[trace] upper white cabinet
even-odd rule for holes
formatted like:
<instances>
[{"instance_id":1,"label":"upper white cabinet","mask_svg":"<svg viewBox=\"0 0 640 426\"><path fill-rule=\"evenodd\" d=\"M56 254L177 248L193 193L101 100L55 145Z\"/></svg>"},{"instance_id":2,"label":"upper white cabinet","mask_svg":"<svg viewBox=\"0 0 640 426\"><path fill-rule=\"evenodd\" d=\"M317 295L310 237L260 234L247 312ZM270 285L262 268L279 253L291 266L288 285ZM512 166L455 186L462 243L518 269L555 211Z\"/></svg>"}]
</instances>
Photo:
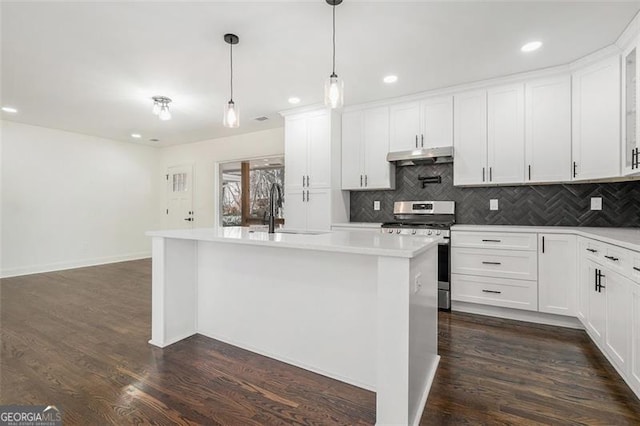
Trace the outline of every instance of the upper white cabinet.
<instances>
[{"instance_id":1,"label":"upper white cabinet","mask_svg":"<svg viewBox=\"0 0 640 426\"><path fill-rule=\"evenodd\" d=\"M639 98L638 93L639 87L636 81L640 75L640 67L638 67L638 40L634 40L630 46L622 53L622 94L623 98L622 103L623 108L622 113L622 142L621 146L622 162L621 166L623 175L627 175L640 173L640 157L638 145L638 136L640 116L637 111Z\"/></svg>"},{"instance_id":2,"label":"upper white cabinet","mask_svg":"<svg viewBox=\"0 0 640 426\"><path fill-rule=\"evenodd\" d=\"M488 89L487 97L488 113L487 139L488 147L487 151L488 175L488 182L497 184L504 183L520 183L524 181L524 85L518 84Z\"/></svg>"},{"instance_id":3,"label":"upper white cabinet","mask_svg":"<svg viewBox=\"0 0 640 426\"><path fill-rule=\"evenodd\" d=\"M342 189L347 190L382 189L395 189L395 166L387 161L386 157L389 151L389 106L376 108L344 112L342 118Z\"/></svg>"},{"instance_id":4,"label":"upper white cabinet","mask_svg":"<svg viewBox=\"0 0 640 426\"><path fill-rule=\"evenodd\" d=\"M555 234L538 234L538 241L539 252L538 261L538 275L539 311L554 314L570 316L576 316L576 307L578 298L577 281L578 272L577 259L577 240L575 235Z\"/></svg>"},{"instance_id":5,"label":"upper white cabinet","mask_svg":"<svg viewBox=\"0 0 640 426\"><path fill-rule=\"evenodd\" d=\"M414 149L452 146L453 142L453 96L442 96L402 104L392 105L390 111L390 128L391 132L390 147L390 152L405 151Z\"/></svg>"},{"instance_id":6,"label":"upper white cabinet","mask_svg":"<svg viewBox=\"0 0 640 426\"><path fill-rule=\"evenodd\" d=\"M573 180L595 179L615 177L620 175L620 56L610 58L573 73L573 115L572 119L573 131Z\"/></svg>"},{"instance_id":7,"label":"upper white cabinet","mask_svg":"<svg viewBox=\"0 0 640 426\"><path fill-rule=\"evenodd\" d=\"M571 180L571 86L570 75L562 76L531 81L525 84L525 182L566 182Z\"/></svg>"},{"instance_id":8,"label":"upper white cabinet","mask_svg":"<svg viewBox=\"0 0 640 426\"><path fill-rule=\"evenodd\" d=\"M454 96L454 185L466 185L481 184L487 182L488 178L486 167L487 157L487 94L485 90L463 93Z\"/></svg>"},{"instance_id":9,"label":"upper white cabinet","mask_svg":"<svg viewBox=\"0 0 640 426\"><path fill-rule=\"evenodd\" d=\"M336 125L339 131L340 121L338 115L325 108L319 110L285 115L285 186L284 209L285 227L295 229L329 230L333 221L339 222L348 221L348 205L339 190L340 180L340 165L339 161L340 143L339 132L334 130Z\"/></svg>"}]
</instances>

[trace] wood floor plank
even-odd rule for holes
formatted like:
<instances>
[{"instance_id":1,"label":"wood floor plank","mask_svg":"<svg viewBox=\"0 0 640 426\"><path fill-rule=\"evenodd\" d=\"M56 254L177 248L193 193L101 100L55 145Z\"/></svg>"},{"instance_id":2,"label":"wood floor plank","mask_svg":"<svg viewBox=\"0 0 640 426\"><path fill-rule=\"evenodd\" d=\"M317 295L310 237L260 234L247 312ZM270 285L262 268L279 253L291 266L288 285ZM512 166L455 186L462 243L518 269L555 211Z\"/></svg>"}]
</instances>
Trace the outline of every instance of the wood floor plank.
<instances>
[{"instance_id":1,"label":"wood floor plank","mask_svg":"<svg viewBox=\"0 0 640 426\"><path fill-rule=\"evenodd\" d=\"M0 280L0 403L55 404L63 409L65 424L252 425L371 425L375 423L375 394L196 334L163 350L149 345L151 308L151 267L149 259ZM443 356L420 424L425 425L581 425L640 424L640 403L584 332L460 313L439 313L439 353Z\"/></svg>"}]
</instances>

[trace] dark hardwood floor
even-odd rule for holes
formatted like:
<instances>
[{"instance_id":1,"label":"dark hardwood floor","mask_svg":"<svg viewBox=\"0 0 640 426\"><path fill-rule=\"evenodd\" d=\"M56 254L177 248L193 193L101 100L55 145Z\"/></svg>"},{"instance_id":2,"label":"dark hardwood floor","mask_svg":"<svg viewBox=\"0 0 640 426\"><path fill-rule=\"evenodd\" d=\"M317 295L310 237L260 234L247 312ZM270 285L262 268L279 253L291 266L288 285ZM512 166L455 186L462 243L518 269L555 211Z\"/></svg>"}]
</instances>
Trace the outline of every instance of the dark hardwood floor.
<instances>
[{"instance_id":1,"label":"dark hardwood floor","mask_svg":"<svg viewBox=\"0 0 640 426\"><path fill-rule=\"evenodd\" d=\"M150 336L150 261L144 260L0 280L1 363L0 368L0 404L54 404L63 410L65 424L199 424L216 425L309 424L373 424L375 420L375 394L197 335L162 350L146 344ZM441 363L422 420L422 425L499 424L567 424L608 425L640 424L640 403L583 332L457 313L441 313L439 326Z\"/></svg>"}]
</instances>

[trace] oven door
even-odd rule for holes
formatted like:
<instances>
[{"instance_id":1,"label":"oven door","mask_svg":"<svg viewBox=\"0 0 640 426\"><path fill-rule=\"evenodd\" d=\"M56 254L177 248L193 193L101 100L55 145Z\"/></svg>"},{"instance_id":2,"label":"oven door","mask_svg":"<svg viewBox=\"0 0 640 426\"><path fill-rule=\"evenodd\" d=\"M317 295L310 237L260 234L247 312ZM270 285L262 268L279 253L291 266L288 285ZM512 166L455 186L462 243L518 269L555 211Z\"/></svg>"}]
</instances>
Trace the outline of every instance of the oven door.
<instances>
[{"instance_id":1,"label":"oven door","mask_svg":"<svg viewBox=\"0 0 640 426\"><path fill-rule=\"evenodd\" d=\"M449 239L443 239L445 240L438 245L438 306L440 310L450 311L451 307L450 267L450 252Z\"/></svg>"}]
</instances>

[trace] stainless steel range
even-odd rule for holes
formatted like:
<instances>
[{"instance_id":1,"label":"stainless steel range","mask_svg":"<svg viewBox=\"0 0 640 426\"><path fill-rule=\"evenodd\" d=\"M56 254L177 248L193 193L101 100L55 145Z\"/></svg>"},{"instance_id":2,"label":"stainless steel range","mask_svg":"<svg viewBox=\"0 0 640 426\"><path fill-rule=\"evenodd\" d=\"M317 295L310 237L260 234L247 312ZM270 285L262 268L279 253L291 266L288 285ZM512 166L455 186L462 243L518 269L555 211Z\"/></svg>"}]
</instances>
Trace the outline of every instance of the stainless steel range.
<instances>
[{"instance_id":1,"label":"stainless steel range","mask_svg":"<svg viewBox=\"0 0 640 426\"><path fill-rule=\"evenodd\" d=\"M440 310L450 310L451 305L450 296L451 292L450 281L450 249L449 245L450 233L450 228L455 222L455 202L451 201L402 201L394 203L394 221L382 223L381 233L404 235L442 237L441 241L438 246L438 301Z\"/></svg>"}]
</instances>

